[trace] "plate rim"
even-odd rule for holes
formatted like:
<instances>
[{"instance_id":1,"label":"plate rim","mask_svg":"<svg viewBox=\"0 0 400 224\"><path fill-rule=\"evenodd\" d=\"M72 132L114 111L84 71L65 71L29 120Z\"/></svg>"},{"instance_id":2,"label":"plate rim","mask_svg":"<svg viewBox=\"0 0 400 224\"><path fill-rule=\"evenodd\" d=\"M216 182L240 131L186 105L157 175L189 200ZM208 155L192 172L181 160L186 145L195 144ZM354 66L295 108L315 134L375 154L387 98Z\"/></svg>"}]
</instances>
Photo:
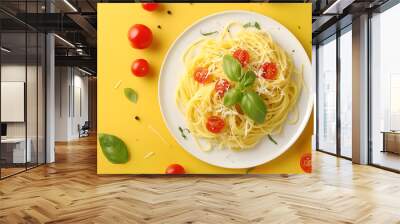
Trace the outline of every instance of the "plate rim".
<instances>
[{"instance_id":1,"label":"plate rim","mask_svg":"<svg viewBox=\"0 0 400 224\"><path fill-rule=\"evenodd\" d=\"M157 97L160 110L164 123L167 128L169 133L178 144L181 147L188 153L192 156L201 161L214 166L231 169L244 169L248 168L255 167L265 164L277 158L286 152L298 140L300 136L304 131L310 119L314 103L314 100L311 93L313 88L308 88L310 92L309 95L309 99L307 99L307 108L305 111L304 119L301 124L300 123L298 128L302 130L297 132L291 139L284 150L282 150L278 153L272 154L271 158L255 165L249 166L222 166L213 162L207 161L199 157L188 150L184 147L173 133L168 123L163 111L164 111L161 103L160 90L160 84L162 77L162 71L164 71L166 60L171 51L176 44L182 37L185 34L193 27L206 20L212 17L217 16L222 14L241 13L251 14L264 17L271 20L287 31L301 48L303 52L307 59L307 66L312 69L311 60L308 54L303 45L299 40L288 28L269 16L257 12L246 10L224 10L219 12L213 13L197 20L189 26L184 29L175 39L171 44L166 52L162 63L159 72L157 91ZM313 81L312 73L311 75L311 81Z\"/></svg>"}]
</instances>

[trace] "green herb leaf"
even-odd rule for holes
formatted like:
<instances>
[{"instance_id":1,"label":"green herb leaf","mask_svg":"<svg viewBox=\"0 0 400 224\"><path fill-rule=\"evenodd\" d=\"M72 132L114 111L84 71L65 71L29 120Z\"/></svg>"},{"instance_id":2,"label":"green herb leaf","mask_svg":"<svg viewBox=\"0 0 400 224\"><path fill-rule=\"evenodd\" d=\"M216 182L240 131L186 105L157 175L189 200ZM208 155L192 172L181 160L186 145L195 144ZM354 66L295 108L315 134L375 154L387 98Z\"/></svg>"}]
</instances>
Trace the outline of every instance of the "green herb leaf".
<instances>
[{"instance_id":1,"label":"green herb leaf","mask_svg":"<svg viewBox=\"0 0 400 224\"><path fill-rule=\"evenodd\" d=\"M254 22L254 23L249 22L243 25L244 28L254 27L259 30L261 30L261 27L259 23L258 22Z\"/></svg>"},{"instance_id":2,"label":"green herb leaf","mask_svg":"<svg viewBox=\"0 0 400 224\"><path fill-rule=\"evenodd\" d=\"M226 106L230 106L240 102L241 99L243 95L240 89L238 88L232 88L234 89L229 89L227 93L225 94L224 99L224 105Z\"/></svg>"},{"instance_id":3,"label":"green herb leaf","mask_svg":"<svg viewBox=\"0 0 400 224\"><path fill-rule=\"evenodd\" d=\"M242 77L240 84L241 85L244 87L246 87L251 86L254 82L256 78L256 76L254 72L250 70L246 72Z\"/></svg>"},{"instance_id":4,"label":"green herb leaf","mask_svg":"<svg viewBox=\"0 0 400 224\"><path fill-rule=\"evenodd\" d=\"M267 112L267 109L265 104L263 100L257 93L253 91L245 92L240 102L241 109L242 109L247 116L257 123L263 123L265 120L265 116Z\"/></svg>"},{"instance_id":5,"label":"green herb leaf","mask_svg":"<svg viewBox=\"0 0 400 224\"><path fill-rule=\"evenodd\" d=\"M185 139L187 139L187 135L185 134L190 134L190 130L186 128L184 130L183 128L179 126L178 128L181 134L181 136Z\"/></svg>"},{"instance_id":6,"label":"green herb leaf","mask_svg":"<svg viewBox=\"0 0 400 224\"><path fill-rule=\"evenodd\" d=\"M119 164L126 163L129 159L129 155L127 147L123 141L119 138L113 135L107 134L99 134L99 140L102 151L104 155L107 159L110 162L114 164Z\"/></svg>"},{"instance_id":7,"label":"green herb leaf","mask_svg":"<svg viewBox=\"0 0 400 224\"><path fill-rule=\"evenodd\" d=\"M275 145L279 145L278 144L274 138L273 140L273 138L270 134L266 135L268 136L269 140L275 144Z\"/></svg>"},{"instance_id":8,"label":"green herb leaf","mask_svg":"<svg viewBox=\"0 0 400 224\"><path fill-rule=\"evenodd\" d=\"M239 81L241 78L242 73L241 70L242 70L241 65L232 55L225 55L223 58L223 69L228 78L232 81Z\"/></svg>"},{"instance_id":9,"label":"green herb leaf","mask_svg":"<svg viewBox=\"0 0 400 224\"><path fill-rule=\"evenodd\" d=\"M212 35L218 33L218 31L207 32L203 33L205 32L200 31L201 35L206 36Z\"/></svg>"},{"instance_id":10,"label":"green herb leaf","mask_svg":"<svg viewBox=\"0 0 400 224\"><path fill-rule=\"evenodd\" d=\"M245 24L242 26L245 28L251 27L253 25L249 22Z\"/></svg>"},{"instance_id":11,"label":"green herb leaf","mask_svg":"<svg viewBox=\"0 0 400 224\"><path fill-rule=\"evenodd\" d=\"M136 103L138 99L138 95L136 91L130 88L125 88L124 91L125 96L131 101L131 102Z\"/></svg>"},{"instance_id":12,"label":"green herb leaf","mask_svg":"<svg viewBox=\"0 0 400 224\"><path fill-rule=\"evenodd\" d=\"M184 132L183 128L179 126L179 130L181 134L181 135L185 140L187 136L184 134Z\"/></svg>"}]
</instances>

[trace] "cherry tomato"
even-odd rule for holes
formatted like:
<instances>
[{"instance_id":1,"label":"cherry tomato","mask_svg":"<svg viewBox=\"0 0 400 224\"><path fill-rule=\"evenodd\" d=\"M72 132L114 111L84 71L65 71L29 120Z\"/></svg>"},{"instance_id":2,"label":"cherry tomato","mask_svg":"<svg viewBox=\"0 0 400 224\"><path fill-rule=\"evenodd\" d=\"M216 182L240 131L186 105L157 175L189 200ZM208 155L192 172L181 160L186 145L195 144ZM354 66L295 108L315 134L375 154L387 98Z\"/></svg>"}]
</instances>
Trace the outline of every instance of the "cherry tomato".
<instances>
[{"instance_id":1,"label":"cherry tomato","mask_svg":"<svg viewBox=\"0 0 400 224\"><path fill-rule=\"evenodd\" d=\"M249 64L250 57L249 53L245 50L241 49L238 49L233 53L233 57L237 59L241 64L243 68L244 67L247 66L248 62Z\"/></svg>"},{"instance_id":2,"label":"cherry tomato","mask_svg":"<svg viewBox=\"0 0 400 224\"><path fill-rule=\"evenodd\" d=\"M208 69L203 67L197 67L194 73L194 79L198 82L202 84L204 84L208 83L212 81L212 76L208 73Z\"/></svg>"},{"instance_id":3,"label":"cherry tomato","mask_svg":"<svg viewBox=\"0 0 400 224\"><path fill-rule=\"evenodd\" d=\"M275 63L267 62L262 65L262 71L263 69L262 76L262 77L269 80L273 80L276 79L277 72L277 68Z\"/></svg>"},{"instance_id":4,"label":"cherry tomato","mask_svg":"<svg viewBox=\"0 0 400 224\"><path fill-rule=\"evenodd\" d=\"M229 89L230 85L229 81L225 79L220 79L216 82L215 86L215 90L218 95L222 97L223 95L224 97L224 93Z\"/></svg>"},{"instance_id":5,"label":"cherry tomato","mask_svg":"<svg viewBox=\"0 0 400 224\"><path fill-rule=\"evenodd\" d=\"M155 11L159 6L159 4L157 3L142 3L143 10L144 9L148 11Z\"/></svg>"},{"instance_id":6,"label":"cherry tomato","mask_svg":"<svg viewBox=\"0 0 400 224\"><path fill-rule=\"evenodd\" d=\"M212 116L208 118L206 125L206 127L210 132L215 133L219 133L224 129L225 125L225 123L223 119L217 116Z\"/></svg>"},{"instance_id":7,"label":"cherry tomato","mask_svg":"<svg viewBox=\"0 0 400 224\"><path fill-rule=\"evenodd\" d=\"M130 42L132 47L138 49L143 49L148 47L151 45L153 37L152 35L152 31L146 26L142 24L134 24L129 30L128 34L128 38Z\"/></svg>"},{"instance_id":8,"label":"cherry tomato","mask_svg":"<svg viewBox=\"0 0 400 224\"><path fill-rule=\"evenodd\" d=\"M311 153L307 153L303 154L300 160L300 165L303 170L307 173L311 173L312 171L312 157Z\"/></svg>"},{"instance_id":9,"label":"cherry tomato","mask_svg":"<svg viewBox=\"0 0 400 224\"><path fill-rule=\"evenodd\" d=\"M144 59L138 59L134 61L131 66L131 71L133 75L140 77L146 76L147 75L149 70L149 66L148 62Z\"/></svg>"},{"instance_id":10,"label":"cherry tomato","mask_svg":"<svg viewBox=\"0 0 400 224\"><path fill-rule=\"evenodd\" d=\"M178 164L172 164L168 166L165 172L167 174L185 174L185 171L184 167Z\"/></svg>"}]
</instances>

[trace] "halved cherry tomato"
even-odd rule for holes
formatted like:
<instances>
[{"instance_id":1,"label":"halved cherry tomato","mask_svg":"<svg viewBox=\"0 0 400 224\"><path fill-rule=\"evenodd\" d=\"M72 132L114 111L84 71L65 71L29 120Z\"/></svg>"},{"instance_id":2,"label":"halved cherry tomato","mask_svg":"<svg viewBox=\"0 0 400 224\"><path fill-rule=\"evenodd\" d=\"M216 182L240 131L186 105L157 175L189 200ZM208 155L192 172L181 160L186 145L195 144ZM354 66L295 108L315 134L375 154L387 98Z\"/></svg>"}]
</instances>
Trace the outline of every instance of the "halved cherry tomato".
<instances>
[{"instance_id":1,"label":"halved cherry tomato","mask_svg":"<svg viewBox=\"0 0 400 224\"><path fill-rule=\"evenodd\" d=\"M142 24L134 24L129 30L128 34L128 38L130 42L132 47L138 49L143 49L148 47L151 45L153 37L152 35L152 31L146 26Z\"/></svg>"},{"instance_id":2,"label":"halved cherry tomato","mask_svg":"<svg viewBox=\"0 0 400 224\"><path fill-rule=\"evenodd\" d=\"M210 132L215 133L219 133L224 129L225 125L225 123L223 119L217 116L212 116L208 118L206 125L206 127Z\"/></svg>"},{"instance_id":3,"label":"halved cherry tomato","mask_svg":"<svg viewBox=\"0 0 400 224\"><path fill-rule=\"evenodd\" d=\"M311 153L306 153L302 155L300 161L300 165L303 170L307 173L311 173L312 171L312 157Z\"/></svg>"},{"instance_id":4,"label":"halved cherry tomato","mask_svg":"<svg viewBox=\"0 0 400 224\"><path fill-rule=\"evenodd\" d=\"M225 79L220 79L216 82L215 86L215 90L218 95L222 97L223 95L224 97L224 93L229 89L230 85L229 81Z\"/></svg>"},{"instance_id":5,"label":"halved cherry tomato","mask_svg":"<svg viewBox=\"0 0 400 224\"><path fill-rule=\"evenodd\" d=\"M184 167L178 164L172 164L168 166L165 172L167 174L185 174L185 171Z\"/></svg>"},{"instance_id":6,"label":"halved cherry tomato","mask_svg":"<svg viewBox=\"0 0 400 224\"><path fill-rule=\"evenodd\" d=\"M144 59L138 59L134 61L131 66L131 71L135 76L142 77L147 75L149 70L149 66L148 62Z\"/></svg>"},{"instance_id":7,"label":"halved cherry tomato","mask_svg":"<svg viewBox=\"0 0 400 224\"><path fill-rule=\"evenodd\" d=\"M273 80L276 79L277 72L277 68L275 63L269 62L262 64L262 71L263 69L262 76L262 77L269 80Z\"/></svg>"},{"instance_id":8,"label":"halved cherry tomato","mask_svg":"<svg viewBox=\"0 0 400 224\"><path fill-rule=\"evenodd\" d=\"M249 53L245 50L241 49L238 49L233 53L233 57L237 59L241 64L243 68L244 67L247 66L248 62L249 64L250 57Z\"/></svg>"},{"instance_id":9,"label":"halved cherry tomato","mask_svg":"<svg viewBox=\"0 0 400 224\"><path fill-rule=\"evenodd\" d=\"M148 11L154 11L158 8L159 4L157 3L142 3L143 10L144 9Z\"/></svg>"},{"instance_id":10,"label":"halved cherry tomato","mask_svg":"<svg viewBox=\"0 0 400 224\"><path fill-rule=\"evenodd\" d=\"M194 79L198 82L202 84L206 84L212 81L212 76L208 73L208 69L203 67L197 67L194 73Z\"/></svg>"}]
</instances>

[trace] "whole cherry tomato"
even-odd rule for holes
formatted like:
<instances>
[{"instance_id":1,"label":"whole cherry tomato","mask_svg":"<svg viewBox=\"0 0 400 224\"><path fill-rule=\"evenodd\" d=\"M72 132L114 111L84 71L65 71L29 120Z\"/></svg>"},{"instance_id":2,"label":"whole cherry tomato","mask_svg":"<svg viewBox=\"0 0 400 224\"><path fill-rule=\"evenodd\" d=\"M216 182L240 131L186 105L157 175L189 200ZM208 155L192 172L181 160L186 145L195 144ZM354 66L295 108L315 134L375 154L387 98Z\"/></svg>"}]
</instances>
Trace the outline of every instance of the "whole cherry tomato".
<instances>
[{"instance_id":1,"label":"whole cherry tomato","mask_svg":"<svg viewBox=\"0 0 400 224\"><path fill-rule=\"evenodd\" d=\"M152 31L146 26L142 24L134 24L129 30L128 34L128 38L130 42L132 47L138 49L143 49L148 47L151 45L153 37L152 35Z\"/></svg>"},{"instance_id":2,"label":"whole cherry tomato","mask_svg":"<svg viewBox=\"0 0 400 224\"><path fill-rule=\"evenodd\" d=\"M134 61L131 66L131 71L133 75L140 77L146 76L147 75L149 70L149 66L148 62L144 59L138 59Z\"/></svg>"},{"instance_id":3,"label":"whole cherry tomato","mask_svg":"<svg viewBox=\"0 0 400 224\"><path fill-rule=\"evenodd\" d=\"M275 80L276 78L277 73L277 69L276 64L271 62L267 62L262 65L262 74L261 76L266 79L271 80Z\"/></svg>"},{"instance_id":4,"label":"whole cherry tomato","mask_svg":"<svg viewBox=\"0 0 400 224\"><path fill-rule=\"evenodd\" d=\"M311 173L312 171L312 157L311 153L306 153L302 155L300 161L300 165L303 170L307 173Z\"/></svg>"},{"instance_id":5,"label":"whole cherry tomato","mask_svg":"<svg viewBox=\"0 0 400 224\"><path fill-rule=\"evenodd\" d=\"M250 59L250 55L249 55L248 51L247 51L243 49L238 49L233 53L233 57L235 58L241 63L242 67L248 66L246 65L248 64Z\"/></svg>"},{"instance_id":6,"label":"whole cherry tomato","mask_svg":"<svg viewBox=\"0 0 400 224\"><path fill-rule=\"evenodd\" d=\"M206 125L207 130L213 133L219 133L224 129L225 125L225 123L223 119L217 116L212 116L208 118Z\"/></svg>"},{"instance_id":7,"label":"whole cherry tomato","mask_svg":"<svg viewBox=\"0 0 400 224\"><path fill-rule=\"evenodd\" d=\"M144 9L148 11L153 11L158 10L156 9L160 6L159 5L158 3L142 3L143 10Z\"/></svg>"},{"instance_id":8,"label":"whole cherry tomato","mask_svg":"<svg viewBox=\"0 0 400 224\"><path fill-rule=\"evenodd\" d=\"M185 171L184 167L178 164L172 164L168 166L165 172L167 174L185 174Z\"/></svg>"},{"instance_id":9,"label":"whole cherry tomato","mask_svg":"<svg viewBox=\"0 0 400 224\"><path fill-rule=\"evenodd\" d=\"M194 75L194 79L198 82L202 84L206 84L212 81L212 77L209 73L207 68L203 67L199 67L195 69Z\"/></svg>"},{"instance_id":10,"label":"whole cherry tomato","mask_svg":"<svg viewBox=\"0 0 400 224\"><path fill-rule=\"evenodd\" d=\"M224 93L229 89L230 85L229 81L225 79L220 79L216 82L215 87L215 89L216 93L220 96L224 96Z\"/></svg>"}]
</instances>

